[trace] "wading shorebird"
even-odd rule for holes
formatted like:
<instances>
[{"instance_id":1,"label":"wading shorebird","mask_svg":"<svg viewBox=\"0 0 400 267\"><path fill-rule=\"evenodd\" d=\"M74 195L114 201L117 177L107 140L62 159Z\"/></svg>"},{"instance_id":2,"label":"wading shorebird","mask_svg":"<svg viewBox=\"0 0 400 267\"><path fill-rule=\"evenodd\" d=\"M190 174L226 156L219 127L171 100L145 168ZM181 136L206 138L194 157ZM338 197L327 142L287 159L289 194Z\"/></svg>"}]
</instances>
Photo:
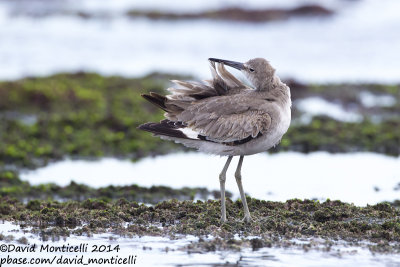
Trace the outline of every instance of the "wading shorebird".
<instances>
[{"instance_id":1,"label":"wading shorebird","mask_svg":"<svg viewBox=\"0 0 400 267\"><path fill-rule=\"evenodd\" d=\"M244 156L263 152L278 144L290 125L291 117L291 100L289 87L281 81L268 61L262 58L256 58L243 63L213 58L209 58L213 78L205 83L178 81L172 81L179 87L167 89L172 94L163 96L156 93L142 94L144 98L165 111L165 119L158 123L147 123L139 126L138 128L152 133L160 138L174 141L203 152L224 156L229 156L219 176L221 195L221 221L226 222L225 189L226 173L233 156L240 156L235 175L244 209L244 220L248 222L251 218L242 184L241 169ZM250 87L240 81L225 69L224 65L239 69L255 88Z\"/></svg>"}]
</instances>

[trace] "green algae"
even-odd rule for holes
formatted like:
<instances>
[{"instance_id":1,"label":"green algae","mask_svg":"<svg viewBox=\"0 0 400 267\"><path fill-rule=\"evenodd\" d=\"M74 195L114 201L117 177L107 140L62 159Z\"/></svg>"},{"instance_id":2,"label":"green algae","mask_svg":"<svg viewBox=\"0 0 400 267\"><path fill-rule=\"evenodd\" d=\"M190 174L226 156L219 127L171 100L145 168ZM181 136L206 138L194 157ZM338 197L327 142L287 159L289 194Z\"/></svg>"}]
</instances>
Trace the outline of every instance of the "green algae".
<instances>
[{"instance_id":1,"label":"green algae","mask_svg":"<svg viewBox=\"0 0 400 267\"><path fill-rule=\"evenodd\" d=\"M165 186L160 186L142 187L134 184L125 186L115 186L111 185L106 187L98 188L93 188L83 184L78 184L73 181L69 184L65 186L60 186L54 183L35 185L31 185L27 182L20 180L16 172L8 171L0 171L0 197L11 197L25 202L29 201L27 208L31 210L38 210L39 200L49 200L49 199L61 201L73 200L78 201L90 201L85 203L89 206L91 199L108 202L117 199L124 199L127 201L134 201L155 204L161 201L173 198L181 200L193 200L194 198L205 200L211 197L216 198L220 197L219 191L211 191L205 188L198 187L194 188L184 187L179 189L175 189ZM0 201L0 212L9 212L6 207ZM228 197L233 195L229 192L225 192Z\"/></svg>"},{"instance_id":2,"label":"green algae","mask_svg":"<svg viewBox=\"0 0 400 267\"><path fill-rule=\"evenodd\" d=\"M0 161L4 164L14 164L19 166L34 167L45 164L49 161L59 159L67 155L76 156L96 157L106 155L121 156L130 156L133 160L152 154L155 150L158 154L168 152L175 146L170 143L154 139L148 134L135 130L138 125L149 120L161 120L162 112L143 100L140 95L151 90L161 92L167 84L168 79L177 78L184 78L179 76L155 74L137 79L130 79L118 77L103 77L97 74L83 73L75 74L60 74L43 78L29 78L17 81L0 83L0 116L2 120L0 127ZM23 119L25 115L35 116L33 123L27 123Z\"/></svg>"},{"instance_id":3,"label":"green algae","mask_svg":"<svg viewBox=\"0 0 400 267\"><path fill-rule=\"evenodd\" d=\"M374 152L389 155L396 156L400 155L400 127L400 118L386 120L379 123L374 123L369 120L364 120L359 123L339 122L324 116L318 116L313 118L312 123L305 125L295 125L290 127L282 139L280 145L272 150L273 152L284 151L296 151L306 153L317 151L327 151L332 153L361 152Z\"/></svg>"},{"instance_id":4,"label":"green algae","mask_svg":"<svg viewBox=\"0 0 400 267\"><path fill-rule=\"evenodd\" d=\"M49 236L56 235L67 236L71 234L88 235L95 233L107 232L111 227L114 234L126 236L143 235L168 236L173 238L178 236L193 235L203 238L210 235L218 239L224 240L224 245L228 245L232 248L241 246L233 241L234 236L246 238L254 249L279 244L283 240L313 238L320 238L324 240L342 240L353 243L367 241L371 242L373 248L377 250L387 244L400 241L400 211L388 203L382 203L360 207L339 201L332 201L328 200L322 203L317 201L293 199L285 202L274 202L248 198L248 203L253 218L251 222L247 223L242 220L242 206L240 201L233 201L227 198L227 211L229 219L226 223L220 223L220 201L215 200L201 201L179 201L175 199L161 202L153 206L141 204L123 199L112 201L94 200L61 202L45 200L35 200L26 204L13 198L3 197L0 202L7 206L13 213L6 213L0 209L0 219L19 223L25 227L32 226L33 232L42 233ZM208 250L219 249L207 241Z\"/></svg>"}]
</instances>

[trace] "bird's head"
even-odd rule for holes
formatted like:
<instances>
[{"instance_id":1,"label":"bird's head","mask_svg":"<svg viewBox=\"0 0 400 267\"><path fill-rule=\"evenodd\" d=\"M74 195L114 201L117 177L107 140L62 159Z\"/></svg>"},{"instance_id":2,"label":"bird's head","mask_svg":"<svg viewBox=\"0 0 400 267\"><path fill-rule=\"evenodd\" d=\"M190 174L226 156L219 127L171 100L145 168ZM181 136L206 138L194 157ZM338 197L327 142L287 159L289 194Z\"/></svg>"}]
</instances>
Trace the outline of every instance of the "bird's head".
<instances>
[{"instance_id":1,"label":"bird's head","mask_svg":"<svg viewBox=\"0 0 400 267\"><path fill-rule=\"evenodd\" d=\"M271 82L274 77L275 73L275 69L271 66L269 62L263 58L255 58L243 63L227 60L213 58L209 58L209 60L229 66L240 70L253 85L256 89L260 89L267 88L269 83Z\"/></svg>"}]
</instances>

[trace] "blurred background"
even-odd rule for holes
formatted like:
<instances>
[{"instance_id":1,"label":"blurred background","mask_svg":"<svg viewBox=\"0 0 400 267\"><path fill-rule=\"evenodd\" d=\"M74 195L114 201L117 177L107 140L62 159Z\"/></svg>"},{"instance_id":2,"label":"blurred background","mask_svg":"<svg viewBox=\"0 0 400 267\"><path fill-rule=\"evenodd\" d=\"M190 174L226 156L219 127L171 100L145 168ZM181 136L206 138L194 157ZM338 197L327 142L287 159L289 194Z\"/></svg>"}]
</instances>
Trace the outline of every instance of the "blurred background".
<instances>
[{"instance_id":1,"label":"blurred background","mask_svg":"<svg viewBox=\"0 0 400 267\"><path fill-rule=\"evenodd\" d=\"M163 113L141 99L139 94L151 91L165 93L164 89L171 85L169 79L203 80L210 77L207 58L212 57L243 61L256 57L265 57L277 69L277 73L291 88L293 103L293 123L280 145L267 154L250 157L244 166L245 188L252 196L264 199L283 200L294 197L324 199L331 197L364 205L397 198L400 179L399 155L400 151L400 52L400 2L395 0L264 1L256 0L180 1L74 0L0 0L0 141L1 195L25 198L84 199L90 197L125 198L152 203L171 197L187 199L218 197L218 174L225 160L195 153L175 154L187 150L180 146L162 141L136 129L140 123L160 120ZM209 166L203 173L188 172L197 166ZM237 191L233 181L227 188L233 192ZM270 166L268 175L259 166ZM299 183L291 189L286 188L288 183ZM110 189L98 193L101 186ZM156 159L148 156L167 155ZM278 182L270 177L283 177ZM118 191L109 186L121 186ZM52 186L39 186L50 182ZM155 199L154 192L160 192Z\"/></svg>"},{"instance_id":2,"label":"blurred background","mask_svg":"<svg viewBox=\"0 0 400 267\"><path fill-rule=\"evenodd\" d=\"M204 1L196 0L187 2L175 0L169 1L137 1L121 0L109 1L87 0L1 0L0 5L0 55L1 79L16 79L28 76L44 76L60 72L91 71L106 75L139 76L156 71L193 75L197 78L207 78L209 74L206 59L212 56L242 60L257 57L264 57L270 60L282 77L298 79L305 82L398 82L400 37L398 33L400 4L395 0L374 1L370 0L338 0L316 1L310 0L266 1L254 0L248 1L232 0Z\"/></svg>"}]
</instances>

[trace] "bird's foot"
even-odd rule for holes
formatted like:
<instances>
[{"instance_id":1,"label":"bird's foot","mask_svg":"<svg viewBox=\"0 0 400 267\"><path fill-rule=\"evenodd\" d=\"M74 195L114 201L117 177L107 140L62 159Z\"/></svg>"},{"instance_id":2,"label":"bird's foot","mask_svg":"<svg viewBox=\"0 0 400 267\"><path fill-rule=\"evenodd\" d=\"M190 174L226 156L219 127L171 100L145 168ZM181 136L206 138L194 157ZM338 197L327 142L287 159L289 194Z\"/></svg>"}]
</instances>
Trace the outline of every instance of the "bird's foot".
<instances>
[{"instance_id":1,"label":"bird's foot","mask_svg":"<svg viewBox=\"0 0 400 267\"><path fill-rule=\"evenodd\" d=\"M245 215L242 221L248 223L252 222L253 220L250 215Z\"/></svg>"},{"instance_id":2,"label":"bird's foot","mask_svg":"<svg viewBox=\"0 0 400 267\"><path fill-rule=\"evenodd\" d=\"M220 220L221 222L222 223L226 223L227 220L226 217L222 216Z\"/></svg>"}]
</instances>

